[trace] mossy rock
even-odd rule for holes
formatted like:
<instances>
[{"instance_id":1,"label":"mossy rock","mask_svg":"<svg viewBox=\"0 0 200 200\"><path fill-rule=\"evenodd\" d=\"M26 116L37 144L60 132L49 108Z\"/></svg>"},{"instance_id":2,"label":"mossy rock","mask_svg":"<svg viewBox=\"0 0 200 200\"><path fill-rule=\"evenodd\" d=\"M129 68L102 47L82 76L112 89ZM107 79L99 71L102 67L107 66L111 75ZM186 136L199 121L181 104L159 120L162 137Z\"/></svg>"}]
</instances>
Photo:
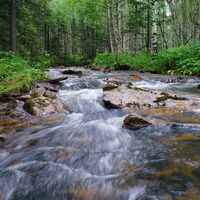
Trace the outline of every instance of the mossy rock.
<instances>
[{"instance_id":1,"label":"mossy rock","mask_svg":"<svg viewBox=\"0 0 200 200\"><path fill-rule=\"evenodd\" d=\"M39 97L37 98L33 98L29 100L26 101L23 107L25 111L26 111L31 114L37 116L47 115L49 114L56 113L54 107L52 105L52 99L51 99L44 97Z\"/></svg>"}]
</instances>

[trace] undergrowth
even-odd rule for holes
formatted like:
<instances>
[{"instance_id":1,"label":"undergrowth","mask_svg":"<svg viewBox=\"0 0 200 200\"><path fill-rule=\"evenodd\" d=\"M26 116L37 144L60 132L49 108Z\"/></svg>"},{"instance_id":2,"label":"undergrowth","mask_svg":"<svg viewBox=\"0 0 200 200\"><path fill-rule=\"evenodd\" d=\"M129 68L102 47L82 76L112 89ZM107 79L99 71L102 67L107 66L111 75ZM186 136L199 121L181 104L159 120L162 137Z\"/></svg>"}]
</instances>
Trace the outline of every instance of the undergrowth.
<instances>
[{"instance_id":1,"label":"undergrowth","mask_svg":"<svg viewBox=\"0 0 200 200\"><path fill-rule=\"evenodd\" d=\"M0 94L11 92L11 93L20 92L25 92L29 90L30 88L31 82L44 80L48 78L47 74L45 73L44 68L39 68L30 66L27 61L20 57L19 56L15 57L12 52L0 52Z\"/></svg>"},{"instance_id":2,"label":"undergrowth","mask_svg":"<svg viewBox=\"0 0 200 200\"><path fill-rule=\"evenodd\" d=\"M164 74L168 73L182 75L195 75L200 73L200 41L193 41L187 45L174 48L170 48L166 50L159 51L157 57L152 57L150 53L144 52L139 52L135 55L127 54L129 53L124 52L120 54L120 65L127 65L132 70L148 72L155 72ZM102 54L97 54L93 64L94 67L99 66L113 70L117 70L121 68L117 64L116 59L116 55L113 53L104 53Z\"/></svg>"}]
</instances>

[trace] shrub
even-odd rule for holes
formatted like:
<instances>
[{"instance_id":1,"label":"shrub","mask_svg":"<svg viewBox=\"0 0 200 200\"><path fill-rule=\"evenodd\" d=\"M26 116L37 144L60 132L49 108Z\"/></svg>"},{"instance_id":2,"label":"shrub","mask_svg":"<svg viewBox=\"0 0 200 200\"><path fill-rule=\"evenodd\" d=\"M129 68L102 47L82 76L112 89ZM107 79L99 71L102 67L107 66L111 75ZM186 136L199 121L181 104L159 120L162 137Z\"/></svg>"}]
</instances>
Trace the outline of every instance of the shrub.
<instances>
[{"instance_id":1,"label":"shrub","mask_svg":"<svg viewBox=\"0 0 200 200\"><path fill-rule=\"evenodd\" d=\"M130 67L131 69L141 71L153 71L152 67L150 64L151 58L150 54L143 52L141 52L134 56L125 52L124 52L120 54L120 65L125 65ZM115 70L119 69L120 66L117 65L116 56L116 54L112 53L104 53L102 54L97 54L97 55L93 64L94 67L99 66L103 67L107 69Z\"/></svg>"},{"instance_id":2,"label":"shrub","mask_svg":"<svg viewBox=\"0 0 200 200\"><path fill-rule=\"evenodd\" d=\"M85 58L84 56L78 54L74 54L74 55L66 57L65 60L65 62L63 62L67 65L80 66L82 65Z\"/></svg>"},{"instance_id":3,"label":"shrub","mask_svg":"<svg viewBox=\"0 0 200 200\"><path fill-rule=\"evenodd\" d=\"M116 60L116 55L113 53L105 53L99 54L99 53L96 55L96 59L95 57L94 62L92 66L95 67L100 66L106 68L106 69L117 70L118 68Z\"/></svg>"},{"instance_id":4,"label":"shrub","mask_svg":"<svg viewBox=\"0 0 200 200\"><path fill-rule=\"evenodd\" d=\"M126 65L131 66L129 67L133 70L140 71L155 71L155 70L151 64L151 62L152 58L150 54L146 52L139 52L135 55L134 56L129 54L129 55L122 54L121 57L121 61L122 63L126 63Z\"/></svg>"},{"instance_id":5,"label":"shrub","mask_svg":"<svg viewBox=\"0 0 200 200\"><path fill-rule=\"evenodd\" d=\"M3 53L0 53L1 57L0 62L0 94L8 92L24 92L29 90L32 81L40 80L44 80L48 78L47 74L42 70L40 69L34 68L29 65L27 61L20 57L14 57L9 55L11 54L5 54L2 57Z\"/></svg>"},{"instance_id":6,"label":"shrub","mask_svg":"<svg viewBox=\"0 0 200 200\"><path fill-rule=\"evenodd\" d=\"M164 73L168 71L168 70L172 70L176 74L180 74L193 75L200 72L200 61L199 63L200 57L200 42L196 42L196 43L193 42L188 45L182 46L175 48L169 48L168 50L159 52L157 57L156 58L152 63L159 71L160 72Z\"/></svg>"}]
</instances>

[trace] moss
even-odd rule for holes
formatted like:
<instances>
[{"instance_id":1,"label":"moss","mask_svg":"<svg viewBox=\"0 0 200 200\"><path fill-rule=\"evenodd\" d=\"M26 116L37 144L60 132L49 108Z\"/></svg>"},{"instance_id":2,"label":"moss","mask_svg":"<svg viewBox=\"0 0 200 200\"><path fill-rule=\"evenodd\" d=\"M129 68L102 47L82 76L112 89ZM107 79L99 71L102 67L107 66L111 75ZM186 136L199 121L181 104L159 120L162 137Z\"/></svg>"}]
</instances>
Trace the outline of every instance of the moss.
<instances>
[{"instance_id":1,"label":"moss","mask_svg":"<svg viewBox=\"0 0 200 200\"><path fill-rule=\"evenodd\" d=\"M126 85L127 89L134 89L130 86L132 85Z\"/></svg>"},{"instance_id":2,"label":"moss","mask_svg":"<svg viewBox=\"0 0 200 200\"><path fill-rule=\"evenodd\" d=\"M38 93L36 92L35 92L31 94L31 97L34 98L38 97Z\"/></svg>"},{"instance_id":3,"label":"moss","mask_svg":"<svg viewBox=\"0 0 200 200\"><path fill-rule=\"evenodd\" d=\"M163 106L165 106L165 101L169 99L175 100L179 100L184 101L182 100L187 100L187 98L183 97L178 97L175 95L176 96L172 96L168 94L163 92L163 93L160 94L163 96L159 97L156 97L156 101L155 99L154 103L157 103L158 106L160 103L164 103Z\"/></svg>"},{"instance_id":4,"label":"moss","mask_svg":"<svg viewBox=\"0 0 200 200\"><path fill-rule=\"evenodd\" d=\"M126 107L130 107L134 104L133 103L129 103L131 102L127 103L126 102Z\"/></svg>"},{"instance_id":5,"label":"moss","mask_svg":"<svg viewBox=\"0 0 200 200\"><path fill-rule=\"evenodd\" d=\"M141 89L143 88L134 87L133 89L137 91L141 91L153 93L152 92L151 90Z\"/></svg>"},{"instance_id":6,"label":"moss","mask_svg":"<svg viewBox=\"0 0 200 200\"><path fill-rule=\"evenodd\" d=\"M24 105L23 107L24 109L25 110L31 113L32 113L31 109L33 109L31 108L35 106L35 103L31 100L27 100Z\"/></svg>"},{"instance_id":7,"label":"moss","mask_svg":"<svg viewBox=\"0 0 200 200\"><path fill-rule=\"evenodd\" d=\"M44 99L38 99L37 98L36 103L42 107L46 107L50 105L52 102L53 101L47 98Z\"/></svg>"}]
</instances>

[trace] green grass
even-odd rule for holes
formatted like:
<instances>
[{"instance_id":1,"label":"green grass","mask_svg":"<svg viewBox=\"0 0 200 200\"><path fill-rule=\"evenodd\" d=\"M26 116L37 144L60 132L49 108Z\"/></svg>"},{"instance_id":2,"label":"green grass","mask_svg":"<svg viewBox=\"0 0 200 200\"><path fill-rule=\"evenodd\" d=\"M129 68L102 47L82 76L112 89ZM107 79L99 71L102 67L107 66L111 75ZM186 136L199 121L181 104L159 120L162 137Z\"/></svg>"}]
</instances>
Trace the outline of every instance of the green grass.
<instances>
[{"instance_id":1,"label":"green grass","mask_svg":"<svg viewBox=\"0 0 200 200\"><path fill-rule=\"evenodd\" d=\"M32 82L40 80L44 80L48 78L47 74L45 73L43 69L39 69L35 67L31 67L28 63L27 61L20 57L16 57L10 53L4 53L4 55L1 51L0 56L0 95L4 93L13 92L13 93L18 92L27 92L30 88Z\"/></svg>"}]
</instances>

